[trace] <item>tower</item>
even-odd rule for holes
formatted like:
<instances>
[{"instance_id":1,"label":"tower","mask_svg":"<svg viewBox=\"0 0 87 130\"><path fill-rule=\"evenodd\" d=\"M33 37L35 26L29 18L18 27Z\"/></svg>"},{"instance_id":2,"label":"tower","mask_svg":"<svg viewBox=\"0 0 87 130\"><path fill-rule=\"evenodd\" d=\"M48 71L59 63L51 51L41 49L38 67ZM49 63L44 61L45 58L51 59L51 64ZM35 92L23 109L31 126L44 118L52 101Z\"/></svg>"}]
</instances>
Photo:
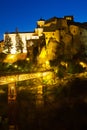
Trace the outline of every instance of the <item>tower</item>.
<instances>
[{"instance_id":1,"label":"tower","mask_svg":"<svg viewBox=\"0 0 87 130\"><path fill-rule=\"evenodd\" d=\"M41 19L37 21L37 28L35 28L35 33L39 35L37 36L42 36L44 24L45 24L45 20L41 18Z\"/></svg>"},{"instance_id":2,"label":"tower","mask_svg":"<svg viewBox=\"0 0 87 130\"><path fill-rule=\"evenodd\" d=\"M45 22L45 20L41 18L41 20L40 18L37 22L37 26L38 28L42 28L44 26Z\"/></svg>"}]
</instances>

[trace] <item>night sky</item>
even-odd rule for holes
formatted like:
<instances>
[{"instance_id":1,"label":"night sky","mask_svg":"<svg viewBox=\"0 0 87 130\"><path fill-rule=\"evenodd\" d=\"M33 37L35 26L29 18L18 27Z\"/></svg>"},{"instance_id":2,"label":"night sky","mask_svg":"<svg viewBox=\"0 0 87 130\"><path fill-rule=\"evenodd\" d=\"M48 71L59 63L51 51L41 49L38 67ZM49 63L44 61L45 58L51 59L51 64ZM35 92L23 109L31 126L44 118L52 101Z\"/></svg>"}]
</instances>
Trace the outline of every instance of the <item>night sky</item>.
<instances>
[{"instance_id":1,"label":"night sky","mask_svg":"<svg viewBox=\"0 0 87 130\"><path fill-rule=\"evenodd\" d=\"M36 21L40 19L41 18L45 19L45 20L55 16L60 18L66 15L73 15L76 22L87 22L87 0L0 0L0 40L4 39L3 38L3 34L6 32L15 32L16 28L18 28L18 31L21 32L34 31L34 29L36 26Z\"/></svg>"}]
</instances>

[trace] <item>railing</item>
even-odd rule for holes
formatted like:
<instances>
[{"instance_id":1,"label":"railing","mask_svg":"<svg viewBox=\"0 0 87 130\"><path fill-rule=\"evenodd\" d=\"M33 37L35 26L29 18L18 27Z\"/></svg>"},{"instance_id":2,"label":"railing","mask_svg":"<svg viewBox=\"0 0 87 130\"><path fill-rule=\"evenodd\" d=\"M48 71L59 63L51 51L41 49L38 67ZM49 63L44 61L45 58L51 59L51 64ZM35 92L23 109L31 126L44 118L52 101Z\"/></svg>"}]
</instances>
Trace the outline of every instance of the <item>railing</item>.
<instances>
[{"instance_id":1,"label":"railing","mask_svg":"<svg viewBox=\"0 0 87 130\"><path fill-rule=\"evenodd\" d=\"M12 75L0 76L0 85L8 84L14 82L28 80L29 79L40 78L50 74L50 73L54 73L51 71L45 71L43 72L29 73L24 74L26 73L22 74L16 74Z\"/></svg>"}]
</instances>

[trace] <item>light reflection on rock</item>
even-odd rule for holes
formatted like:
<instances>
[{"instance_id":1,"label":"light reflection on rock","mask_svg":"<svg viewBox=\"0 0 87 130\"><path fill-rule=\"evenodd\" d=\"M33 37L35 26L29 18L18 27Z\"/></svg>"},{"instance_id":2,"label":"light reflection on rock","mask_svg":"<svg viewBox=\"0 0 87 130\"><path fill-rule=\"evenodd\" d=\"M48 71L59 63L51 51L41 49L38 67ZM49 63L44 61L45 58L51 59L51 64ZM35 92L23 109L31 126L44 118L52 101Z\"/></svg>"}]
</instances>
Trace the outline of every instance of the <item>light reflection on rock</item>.
<instances>
[{"instance_id":1,"label":"light reflection on rock","mask_svg":"<svg viewBox=\"0 0 87 130\"><path fill-rule=\"evenodd\" d=\"M0 94L4 94L6 92L2 89L0 89Z\"/></svg>"}]
</instances>

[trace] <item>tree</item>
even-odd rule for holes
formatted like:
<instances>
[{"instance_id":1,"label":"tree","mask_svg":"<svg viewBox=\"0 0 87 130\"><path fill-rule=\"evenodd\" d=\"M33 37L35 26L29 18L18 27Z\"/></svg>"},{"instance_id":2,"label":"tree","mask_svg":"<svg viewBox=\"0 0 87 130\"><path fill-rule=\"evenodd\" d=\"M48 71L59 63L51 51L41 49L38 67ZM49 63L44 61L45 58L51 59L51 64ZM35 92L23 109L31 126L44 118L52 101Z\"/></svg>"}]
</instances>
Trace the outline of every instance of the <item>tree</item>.
<instances>
[{"instance_id":1,"label":"tree","mask_svg":"<svg viewBox=\"0 0 87 130\"><path fill-rule=\"evenodd\" d=\"M58 68L58 73L57 74L60 79L61 79L65 76L66 72L66 68L64 66L60 65L58 66L59 70Z\"/></svg>"},{"instance_id":2,"label":"tree","mask_svg":"<svg viewBox=\"0 0 87 130\"><path fill-rule=\"evenodd\" d=\"M20 35L16 29L16 38L15 36L16 40L16 51L19 52L23 53L23 43L21 38Z\"/></svg>"},{"instance_id":3,"label":"tree","mask_svg":"<svg viewBox=\"0 0 87 130\"><path fill-rule=\"evenodd\" d=\"M11 51L12 46L12 42L10 37L8 33L5 34L5 38L4 45L5 43L4 49L7 49L7 53L10 53Z\"/></svg>"}]
</instances>

